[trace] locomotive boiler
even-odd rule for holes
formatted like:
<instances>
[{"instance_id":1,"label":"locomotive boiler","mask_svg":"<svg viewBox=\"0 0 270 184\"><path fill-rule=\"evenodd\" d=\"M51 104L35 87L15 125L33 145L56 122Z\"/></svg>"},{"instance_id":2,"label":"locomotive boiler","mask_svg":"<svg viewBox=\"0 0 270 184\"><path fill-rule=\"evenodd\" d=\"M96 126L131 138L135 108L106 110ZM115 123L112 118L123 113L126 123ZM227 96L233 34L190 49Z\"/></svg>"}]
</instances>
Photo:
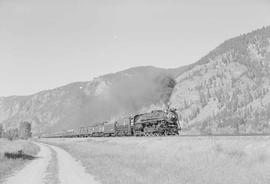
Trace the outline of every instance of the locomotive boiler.
<instances>
[{"instance_id":1,"label":"locomotive boiler","mask_svg":"<svg viewBox=\"0 0 270 184\"><path fill-rule=\"evenodd\" d=\"M178 118L178 116L175 109L168 109L164 111L162 110L155 110L149 113L135 115L133 122L134 120L133 132L135 136L149 136L174 135L178 135L178 131L180 130L180 126Z\"/></svg>"}]
</instances>

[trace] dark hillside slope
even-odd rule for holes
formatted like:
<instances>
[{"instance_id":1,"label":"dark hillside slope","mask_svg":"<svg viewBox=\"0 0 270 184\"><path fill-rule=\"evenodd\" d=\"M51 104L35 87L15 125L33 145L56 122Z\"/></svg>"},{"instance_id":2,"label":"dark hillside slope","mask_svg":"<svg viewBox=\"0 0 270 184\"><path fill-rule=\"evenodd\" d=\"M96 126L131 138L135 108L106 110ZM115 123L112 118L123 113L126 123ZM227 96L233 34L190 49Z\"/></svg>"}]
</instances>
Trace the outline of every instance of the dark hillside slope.
<instances>
[{"instance_id":1,"label":"dark hillside slope","mask_svg":"<svg viewBox=\"0 0 270 184\"><path fill-rule=\"evenodd\" d=\"M180 75L176 80L177 83L173 92L170 100L173 106L177 108L186 130L193 130L198 132L211 133L265 133L270 132L270 62L270 26L242 35L226 41L200 60L189 70Z\"/></svg>"}]
</instances>

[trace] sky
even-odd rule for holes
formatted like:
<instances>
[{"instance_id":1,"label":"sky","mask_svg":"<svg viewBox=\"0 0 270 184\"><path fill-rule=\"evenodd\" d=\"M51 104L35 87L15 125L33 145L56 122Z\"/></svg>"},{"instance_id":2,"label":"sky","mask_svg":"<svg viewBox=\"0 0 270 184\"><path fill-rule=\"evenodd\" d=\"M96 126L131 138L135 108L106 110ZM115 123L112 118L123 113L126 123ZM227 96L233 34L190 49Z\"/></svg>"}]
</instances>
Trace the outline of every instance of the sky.
<instances>
[{"instance_id":1,"label":"sky","mask_svg":"<svg viewBox=\"0 0 270 184\"><path fill-rule=\"evenodd\" d=\"M88 81L103 74L115 72L136 66L149 65L166 68L174 68L194 63L225 40L270 24L270 0L163 0L0 0L0 96L21 95L32 94L42 90L50 89L76 81Z\"/></svg>"}]
</instances>

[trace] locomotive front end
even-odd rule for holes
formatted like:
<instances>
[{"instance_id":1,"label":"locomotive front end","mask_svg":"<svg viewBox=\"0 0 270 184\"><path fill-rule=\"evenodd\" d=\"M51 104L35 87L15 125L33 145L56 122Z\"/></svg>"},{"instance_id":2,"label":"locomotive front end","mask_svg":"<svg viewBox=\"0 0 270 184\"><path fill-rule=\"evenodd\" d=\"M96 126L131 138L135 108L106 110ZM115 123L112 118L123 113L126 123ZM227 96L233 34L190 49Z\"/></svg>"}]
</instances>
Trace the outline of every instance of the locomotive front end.
<instances>
[{"instance_id":1,"label":"locomotive front end","mask_svg":"<svg viewBox=\"0 0 270 184\"><path fill-rule=\"evenodd\" d=\"M177 131L181 130L181 127L179 121L178 115L176 111L176 109L170 109L166 110L168 122L170 122L170 129L173 133L174 134L179 134L179 132Z\"/></svg>"},{"instance_id":2,"label":"locomotive front end","mask_svg":"<svg viewBox=\"0 0 270 184\"><path fill-rule=\"evenodd\" d=\"M179 121L178 118L178 114L176 113L176 109L171 109L167 111L167 117L170 121L174 122L174 123Z\"/></svg>"}]
</instances>

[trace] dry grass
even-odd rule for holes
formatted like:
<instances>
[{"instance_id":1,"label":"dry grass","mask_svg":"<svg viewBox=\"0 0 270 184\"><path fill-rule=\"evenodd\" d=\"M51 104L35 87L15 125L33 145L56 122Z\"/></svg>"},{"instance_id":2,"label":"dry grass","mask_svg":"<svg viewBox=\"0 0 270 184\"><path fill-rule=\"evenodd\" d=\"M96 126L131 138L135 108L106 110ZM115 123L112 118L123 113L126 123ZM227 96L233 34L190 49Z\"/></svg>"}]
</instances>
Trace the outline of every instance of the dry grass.
<instances>
[{"instance_id":1,"label":"dry grass","mask_svg":"<svg viewBox=\"0 0 270 184\"><path fill-rule=\"evenodd\" d=\"M11 174L16 170L22 167L25 163L29 161L30 160L16 159L8 159L4 157L4 153L7 152L16 152L19 150L23 150L23 152L29 155L31 155L33 156L37 154L39 150L39 147L28 141L22 140L9 141L5 139L0 139L0 184L4 179L4 178Z\"/></svg>"},{"instance_id":2,"label":"dry grass","mask_svg":"<svg viewBox=\"0 0 270 184\"><path fill-rule=\"evenodd\" d=\"M126 137L124 138L102 138L80 139L49 139L44 141L49 141L62 147L68 151L81 162L87 168L88 172L97 177L97 179L106 184L137 184L141 183L150 184L154 183L159 184L171 183L192 184L256 184L268 184L270 181L270 176L269 172L270 166L270 139L267 137L182 137L152 138L148 137L146 138Z\"/></svg>"}]
</instances>

